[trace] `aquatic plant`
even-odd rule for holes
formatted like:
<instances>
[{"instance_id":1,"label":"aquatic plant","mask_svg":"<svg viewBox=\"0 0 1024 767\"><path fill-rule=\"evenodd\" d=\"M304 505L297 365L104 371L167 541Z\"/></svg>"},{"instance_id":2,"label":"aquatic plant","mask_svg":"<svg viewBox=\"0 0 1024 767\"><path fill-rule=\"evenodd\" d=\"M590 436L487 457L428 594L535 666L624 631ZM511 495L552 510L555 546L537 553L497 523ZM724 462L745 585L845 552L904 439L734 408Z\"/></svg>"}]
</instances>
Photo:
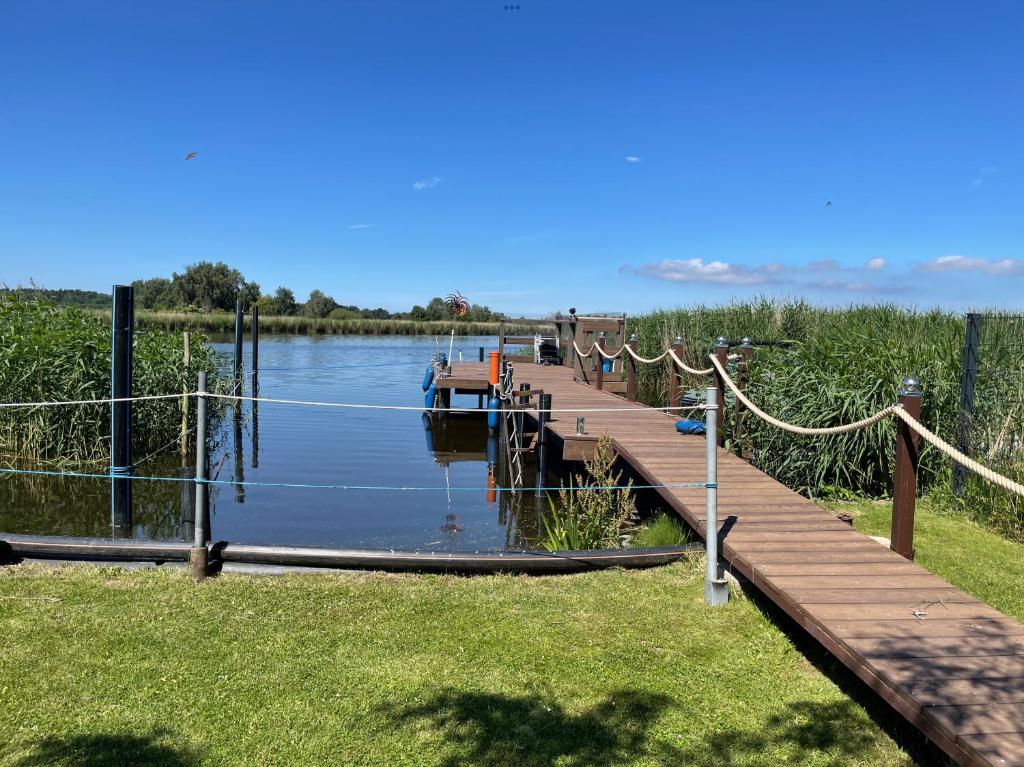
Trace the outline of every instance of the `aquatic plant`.
<instances>
[{"instance_id":1,"label":"aquatic plant","mask_svg":"<svg viewBox=\"0 0 1024 767\"><path fill-rule=\"evenodd\" d=\"M542 543L547 550L611 548L620 547L623 531L637 513L631 479L620 489L607 489L620 486L622 472L614 469L616 458L609 435L602 435L597 442L593 457L585 462L586 477L580 474L570 477L570 484L559 491L560 506L549 496L549 513L542 518L545 534Z\"/></svg>"}]
</instances>

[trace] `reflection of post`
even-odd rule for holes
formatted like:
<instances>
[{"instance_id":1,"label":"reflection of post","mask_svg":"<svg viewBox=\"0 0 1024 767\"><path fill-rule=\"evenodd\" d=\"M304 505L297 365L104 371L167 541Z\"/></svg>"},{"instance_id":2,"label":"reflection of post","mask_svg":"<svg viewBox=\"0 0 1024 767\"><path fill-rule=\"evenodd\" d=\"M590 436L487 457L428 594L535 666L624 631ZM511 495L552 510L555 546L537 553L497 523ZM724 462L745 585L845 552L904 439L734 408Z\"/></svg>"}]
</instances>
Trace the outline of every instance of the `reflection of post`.
<instances>
[{"instance_id":1,"label":"reflection of post","mask_svg":"<svg viewBox=\"0 0 1024 767\"><path fill-rule=\"evenodd\" d=\"M112 534L115 538L130 537L132 525L132 435L131 431L132 413L132 343L134 324L134 289L130 286L116 285L113 289L111 371L111 398L116 401L111 403L111 442L109 471L111 475L111 512Z\"/></svg>"},{"instance_id":2,"label":"reflection of post","mask_svg":"<svg viewBox=\"0 0 1024 767\"><path fill-rule=\"evenodd\" d=\"M257 402L253 401L251 407L251 414L252 444L251 449L252 453L251 460L251 467L254 469L258 468L259 462L259 429L258 410L259 406ZM253 397L257 396L254 390Z\"/></svg>"},{"instance_id":3,"label":"reflection of post","mask_svg":"<svg viewBox=\"0 0 1024 767\"><path fill-rule=\"evenodd\" d=\"M195 466L191 465L187 456L182 456L179 475L183 481L180 484L180 518L179 531L180 539L184 541L193 541L195 534L195 501L194 482L185 480L195 480Z\"/></svg>"},{"instance_id":4,"label":"reflection of post","mask_svg":"<svg viewBox=\"0 0 1024 767\"><path fill-rule=\"evenodd\" d=\"M241 402L236 399L234 407L233 429L234 459L235 501L241 504L245 502L245 494L244 485L238 483L244 482L244 461L242 435L242 415Z\"/></svg>"}]
</instances>

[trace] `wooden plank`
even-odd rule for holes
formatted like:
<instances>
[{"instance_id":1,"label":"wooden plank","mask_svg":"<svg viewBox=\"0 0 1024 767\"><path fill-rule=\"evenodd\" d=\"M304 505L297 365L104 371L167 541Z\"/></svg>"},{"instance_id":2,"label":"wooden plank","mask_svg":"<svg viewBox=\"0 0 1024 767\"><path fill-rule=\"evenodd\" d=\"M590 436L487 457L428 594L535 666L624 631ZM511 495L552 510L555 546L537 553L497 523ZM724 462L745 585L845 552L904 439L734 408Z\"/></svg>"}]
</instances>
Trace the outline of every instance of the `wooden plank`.
<instances>
[{"instance_id":1,"label":"wooden plank","mask_svg":"<svg viewBox=\"0 0 1024 767\"><path fill-rule=\"evenodd\" d=\"M846 642L866 658L927 658L959 656L1014 655L1024 655L1024 636L976 635L967 636L943 637L923 637L915 634L912 641L906 641L912 637L848 637Z\"/></svg>"},{"instance_id":2,"label":"wooden plank","mask_svg":"<svg viewBox=\"0 0 1024 767\"><path fill-rule=\"evenodd\" d=\"M949 729L962 735L983 734L1024 733L1024 703L992 703L977 705L951 705L929 706L924 713Z\"/></svg>"},{"instance_id":3,"label":"wooden plank","mask_svg":"<svg viewBox=\"0 0 1024 767\"><path fill-rule=\"evenodd\" d=\"M925 706L944 705L962 705L996 703L1024 703L1024 678L1015 677L982 680L964 679L933 680L907 683L907 689L913 697Z\"/></svg>"},{"instance_id":4,"label":"wooden plank","mask_svg":"<svg viewBox=\"0 0 1024 767\"><path fill-rule=\"evenodd\" d=\"M1000 734L987 733L964 735L960 740L961 744L970 754L978 759L977 763L992 765L999 767L1018 767L1024 764L1024 734L1016 733L1011 734L1005 733Z\"/></svg>"},{"instance_id":5,"label":"wooden plank","mask_svg":"<svg viewBox=\"0 0 1024 767\"><path fill-rule=\"evenodd\" d=\"M872 665L897 684L905 684L927 680L970 679L976 680L1024 677L1024 656L960 656L947 658L929 659L927 663L920 659L886 658L872 659Z\"/></svg>"}]
</instances>

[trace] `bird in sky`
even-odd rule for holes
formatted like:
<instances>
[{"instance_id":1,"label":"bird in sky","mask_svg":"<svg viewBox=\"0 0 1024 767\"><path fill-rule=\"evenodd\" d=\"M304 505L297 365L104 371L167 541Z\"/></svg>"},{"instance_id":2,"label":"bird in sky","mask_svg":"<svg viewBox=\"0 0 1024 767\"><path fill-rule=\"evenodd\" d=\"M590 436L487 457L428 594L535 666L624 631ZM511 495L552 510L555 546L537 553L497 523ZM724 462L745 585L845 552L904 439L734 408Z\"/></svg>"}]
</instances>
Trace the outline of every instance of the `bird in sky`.
<instances>
[{"instance_id":1,"label":"bird in sky","mask_svg":"<svg viewBox=\"0 0 1024 767\"><path fill-rule=\"evenodd\" d=\"M826 206L827 207L831 207L832 205L831 201L827 201Z\"/></svg>"},{"instance_id":2,"label":"bird in sky","mask_svg":"<svg viewBox=\"0 0 1024 767\"><path fill-rule=\"evenodd\" d=\"M194 159L197 155L198 153L194 151L190 152L188 152L185 157L186 161Z\"/></svg>"}]
</instances>

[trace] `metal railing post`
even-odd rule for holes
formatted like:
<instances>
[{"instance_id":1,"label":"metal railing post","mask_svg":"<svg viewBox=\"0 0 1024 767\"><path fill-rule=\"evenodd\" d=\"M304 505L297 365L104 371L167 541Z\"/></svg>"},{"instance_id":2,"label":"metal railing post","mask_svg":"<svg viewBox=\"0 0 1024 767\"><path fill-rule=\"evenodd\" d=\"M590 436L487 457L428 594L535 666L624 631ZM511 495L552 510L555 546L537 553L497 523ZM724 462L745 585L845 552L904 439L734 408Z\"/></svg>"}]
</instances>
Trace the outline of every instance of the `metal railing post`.
<instances>
[{"instance_id":1,"label":"metal railing post","mask_svg":"<svg viewBox=\"0 0 1024 767\"><path fill-rule=\"evenodd\" d=\"M595 349L595 353L597 357L595 376L595 388L599 390L603 389L604 373L604 359L601 353ZM600 331L596 344L597 349L604 350L606 345L607 333L604 331Z\"/></svg>"},{"instance_id":2,"label":"metal railing post","mask_svg":"<svg viewBox=\"0 0 1024 767\"><path fill-rule=\"evenodd\" d=\"M890 549L911 561L914 557L913 538L920 436L901 419L897 419L897 436L896 441L892 516ZM922 394L919 381L911 376L903 379L899 397L899 404L910 416L920 420Z\"/></svg>"},{"instance_id":3,"label":"metal railing post","mask_svg":"<svg viewBox=\"0 0 1024 767\"><path fill-rule=\"evenodd\" d=\"M718 408L717 415L717 438L720 444L724 439L724 432L725 398L726 385L722 377L716 370L714 374L718 396L717 397ZM716 339L714 353L717 359L724 369L727 369L728 360L729 342L724 336L720 336Z\"/></svg>"},{"instance_id":4,"label":"metal railing post","mask_svg":"<svg viewBox=\"0 0 1024 767\"><path fill-rule=\"evenodd\" d=\"M718 391L716 387L707 387L706 392L706 513L705 517L706 559L705 600L711 606L724 605L728 600L728 585L721 575L718 557L717 490L717 437Z\"/></svg>"},{"instance_id":5,"label":"metal railing post","mask_svg":"<svg viewBox=\"0 0 1024 767\"><path fill-rule=\"evenodd\" d=\"M199 371L198 377L196 453L195 460L195 518L193 546L190 553L191 573L196 580L202 580L207 575L208 553L206 545L207 495L206 435L207 425L207 375L206 371Z\"/></svg>"}]
</instances>

